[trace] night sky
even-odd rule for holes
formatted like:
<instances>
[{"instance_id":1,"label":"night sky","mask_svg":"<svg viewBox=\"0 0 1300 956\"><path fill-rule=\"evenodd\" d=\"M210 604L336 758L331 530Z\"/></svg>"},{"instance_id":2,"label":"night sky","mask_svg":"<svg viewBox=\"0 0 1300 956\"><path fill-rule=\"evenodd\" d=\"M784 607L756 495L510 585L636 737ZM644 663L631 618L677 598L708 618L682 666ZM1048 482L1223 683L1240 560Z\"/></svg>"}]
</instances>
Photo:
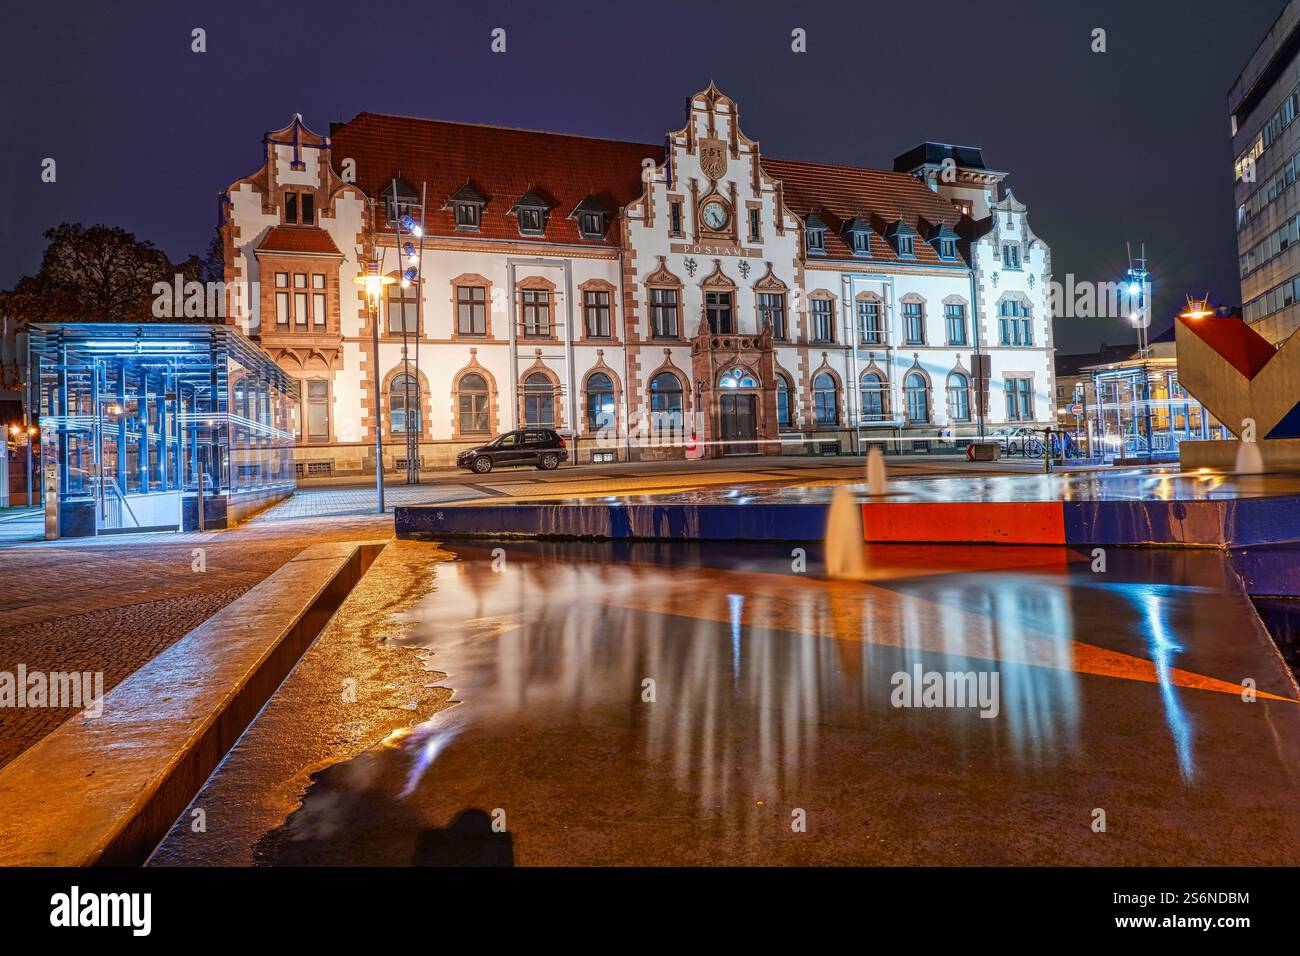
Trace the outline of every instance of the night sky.
<instances>
[{"instance_id":1,"label":"night sky","mask_svg":"<svg viewBox=\"0 0 1300 956\"><path fill-rule=\"evenodd\" d=\"M43 230L64 220L124 226L177 258L204 250L214 230L217 192L260 165L262 133L283 126L295 111L318 133L364 110L516 126L655 143L683 124L685 98L713 80L740 104L742 128L774 157L891 168L893 156L925 139L982 146L987 165L1007 171L1036 231L1052 248L1054 277L1104 281L1122 276L1125 240L1146 241L1156 293L1156 330L1166 324L1185 292L1210 292L1217 301L1239 303L1226 92L1283 6L1282 0L1192 0L984 3L937 0L906 2L470 3L59 3L7 4L0 35L0 288L39 267ZM1127 323L1077 319L1057 321L1057 349L1077 352L1133 338ZM490 53L490 30L507 29L507 53ZM57 159L57 184L39 181L44 157ZM1092 28L1106 28L1108 52L1090 52ZM192 28L207 30L207 53L190 52ZM793 28L807 30L808 53L790 52Z\"/></svg>"}]
</instances>

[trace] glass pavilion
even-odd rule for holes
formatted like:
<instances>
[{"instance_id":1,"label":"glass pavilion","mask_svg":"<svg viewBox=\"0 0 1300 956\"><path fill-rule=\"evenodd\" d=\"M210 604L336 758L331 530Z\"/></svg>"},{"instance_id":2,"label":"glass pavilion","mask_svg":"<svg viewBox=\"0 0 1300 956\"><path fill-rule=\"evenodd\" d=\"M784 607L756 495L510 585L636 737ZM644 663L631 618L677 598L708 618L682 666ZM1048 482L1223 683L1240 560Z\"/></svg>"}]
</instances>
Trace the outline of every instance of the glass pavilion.
<instances>
[{"instance_id":1,"label":"glass pavilion","mask_svg":"<svg viewBox=\"0 0 1300 956\"><path fill-rule=\"evenodd\" d=\"M60 536L80 536L117 532L225 527L295 490L293 456L298 386L262 351L232 326L207 324L152 324L64 323L30 327L31 407L39 413L42 464L58 464Z\"/></svg>"}]
</instances>

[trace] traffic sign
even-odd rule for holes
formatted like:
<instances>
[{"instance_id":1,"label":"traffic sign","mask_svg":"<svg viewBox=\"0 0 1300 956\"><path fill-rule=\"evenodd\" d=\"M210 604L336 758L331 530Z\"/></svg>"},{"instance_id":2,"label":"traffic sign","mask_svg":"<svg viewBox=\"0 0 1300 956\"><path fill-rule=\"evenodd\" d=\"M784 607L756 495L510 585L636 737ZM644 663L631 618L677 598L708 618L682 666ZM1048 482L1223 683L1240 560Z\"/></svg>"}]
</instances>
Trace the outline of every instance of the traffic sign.
<instances>
[{"instance_id":1,"label":"traffic sign","mask_svg":"<svg viewBox=\"0 0 1300 956\"><path fill-rule=\"evenodd\" d=\"M1078 416L1083 414L1084 410L1084 406L1080 403L1073 403L1069 409L1071 414Z\"/></svg>"}]
</instances>

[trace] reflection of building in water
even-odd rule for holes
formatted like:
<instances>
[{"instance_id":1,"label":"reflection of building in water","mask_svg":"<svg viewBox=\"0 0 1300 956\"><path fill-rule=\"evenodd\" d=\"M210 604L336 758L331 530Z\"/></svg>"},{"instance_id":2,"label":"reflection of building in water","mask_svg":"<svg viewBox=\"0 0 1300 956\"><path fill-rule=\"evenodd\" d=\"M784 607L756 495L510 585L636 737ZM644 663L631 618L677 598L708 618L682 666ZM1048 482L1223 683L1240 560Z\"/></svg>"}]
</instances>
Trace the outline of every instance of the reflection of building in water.
<instances>
[{"instance_id":1,"label":"reflection of building in water","mask_svg":"<svg viewBox=\"0 0 1300 956\"><path fill-rule=\"evenodd\" d=\"M543 565L514 560L498 574L485 561L439 565L436 591L410 617L435 650L430 665L446 673L462 704L416 731L431 741L450 720L459 726L500 722L579 723L627 734L622 747L669 771L680 790L695 794L702 808L734 807L792 791L815 776L826 727L857 728L864 756L898 739L944 762L965 751L999 752L1016 765L1046 766L1075 746L1079 705L1066 581L1028 575L939 575L908 580L903 590L752 572L603 565ZM999 717L982 720L977 709L899 710L890 705L891 675L919 663L927 670L1000 671Z\"/></svg>"}]
</instances>

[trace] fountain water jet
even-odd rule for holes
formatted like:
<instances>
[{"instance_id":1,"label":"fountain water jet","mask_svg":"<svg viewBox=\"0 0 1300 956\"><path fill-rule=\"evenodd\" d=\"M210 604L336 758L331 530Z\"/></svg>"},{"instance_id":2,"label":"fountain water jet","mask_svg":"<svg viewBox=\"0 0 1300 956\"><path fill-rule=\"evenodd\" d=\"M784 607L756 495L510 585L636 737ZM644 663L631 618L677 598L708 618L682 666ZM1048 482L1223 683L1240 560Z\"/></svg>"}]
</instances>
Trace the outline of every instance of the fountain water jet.
<instances>
[{"instance_id":1,"label":"fountain water jet","mask_svg":"<svg viewBox=\"0 0 1300 956\"><path fill-rule=\"evenodd\" d=\"M873 445L869 450L866 467L867 489L868 494L872 496L882 496L886 494L886 470L883 455L879 447Z\"/></svg>"},{"instance_id":2,"label":"fountain water jet","mask_svg":"<svg viewBox=\"0 0 1300 956\"><path fill-rule=\"evenodd\" d=\"M865 557L865 537L861 507L847 485L840 485L834 493L828 514L824 548L825 562L828 576L835 579L864 580L867 576L867 565Z\"/></svg>"},{"instance_id":3,"label":"fountain water jet","mask_svg":"<svg viewBox=\"0 0 1300 956\"><path fill-rule=\"evenodd\" d=\"M1253 441L1239 441L1234 472L1238 474L1261 474L1264 470L1262 456L1258 443Z\"/></svg>"}]
</instances>

